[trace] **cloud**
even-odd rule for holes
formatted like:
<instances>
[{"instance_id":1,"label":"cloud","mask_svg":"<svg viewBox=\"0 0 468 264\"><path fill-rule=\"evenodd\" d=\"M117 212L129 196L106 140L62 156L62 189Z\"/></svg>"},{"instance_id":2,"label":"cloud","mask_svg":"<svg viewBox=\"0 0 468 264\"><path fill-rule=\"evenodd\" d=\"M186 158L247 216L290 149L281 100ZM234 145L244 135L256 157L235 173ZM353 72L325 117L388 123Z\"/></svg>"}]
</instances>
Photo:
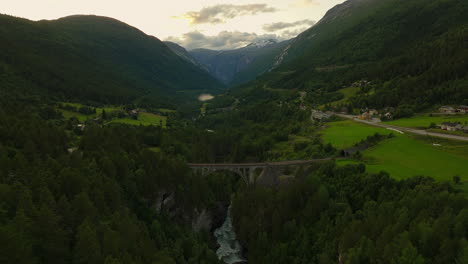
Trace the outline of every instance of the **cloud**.
<instances>
[{"instance_id":1,"label":"cloud","mask_svg":"<svg viewBox=\"0 0 468 264\"><path fill-rule=\"evenodd\" d=\"M242 5L222 4L212 6L203 8L199 11L193 11L185 13L182 17L186 18L190 20L192 24L202 24L206 23L215 24L225 23L227 19L232 19L239 16L254 15L261 13L270 13L278 11L276 8L271 7L266 4L252 4Z\"/></svg>"},{"instance_id":2,"label":"cloud","mask_svg":"<svg viewBox=\"0 0 468 264\"><path fill-rule=\"evenodd\" d=\"M253 42L267 39L284 40L284 38L275 34L267 34L259 35L255 33L251 33L235 31L234 32L226 31L221 31L218 35L212 36L207 36L202 33L197 31L192 31L194 32L189 32L180 37L170 37L165 40L169 41L174 42L179 44L189 50L200 48L212 49L217 50L224 50L235 49L243 47Z\"/></svg>"},{"instance_id":3,"label":"cloud","mask_svg":"<svg viewBox=\"0 0 468 264\"><path fill-rule=\"evenodd\" d=\"M285 30L281 32L281 38L284 39L289 39L297 37L300 34L308 29L307 27L303 27L295 30Z\"/></svg>"},{"instance_id":4,"label":"cloud","mask_svg":"<svg viewBox=\"0 0 468 264\"><path fill-rule=\"evenodd\" d=\"M307 25L305 26L311 26L315 24L316 22L311 20L305 19L307 20L302 20L294 22L278 22L270 24L265 24L263 27L264 30L268 32L274 32L289 28L290 28Z\"/></svg>"},{"instance_id":5,"label":"cloud","mask_svg":"<svg viewBox=\"0 0 468 264\"><path fill-rule=\"evenodd\" d=\"M311 6L311 5L315 6L319 6L320 4L321 3L317 0L299 0L294 4L297 6Z\"/></svg>"}]
</instances>

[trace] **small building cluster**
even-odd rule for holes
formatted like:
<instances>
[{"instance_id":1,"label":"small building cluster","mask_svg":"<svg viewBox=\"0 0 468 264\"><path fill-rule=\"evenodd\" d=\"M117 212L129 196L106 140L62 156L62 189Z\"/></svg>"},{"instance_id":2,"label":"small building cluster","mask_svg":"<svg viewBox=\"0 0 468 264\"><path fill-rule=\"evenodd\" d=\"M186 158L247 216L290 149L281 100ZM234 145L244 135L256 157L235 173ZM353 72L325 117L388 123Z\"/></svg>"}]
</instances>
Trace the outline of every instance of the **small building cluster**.
<instances>
[{"instance_id":1,"label":"small building cluster","mask_svg":"<svg viewBox=\"0 0 468 264\"><path fill-rule=\"evenodd\" d=\"M317 120L323 120L331 118L333 115L333 113L328 111L327 112L323 112L318 110L312 110L312 119Z\"/></svg>"},{"instance_id":2,"label":"small building cluster","mask_svg":"<svg viewBox=\"0 0 468 264\"><path fill-rule=\"evenodd\" d=\"M468 126L464 126L459 123L444 122L439 126L442 130L451 131L461 131L465 133L468 133Z\"/></svg>"},{"instance_id":3,"label":"small building cluster","mask_svg":"<svg viewBox=\"0 0 468 264\"><path fill-rule=\"evenodd\" d=\"M366 80L362 80L355 82L350 86L355 87L365 87L372 84L370 83L372 82L370 82Z\"/></svg>"},{"instance_id":4,"label":"small building cluster","mask_svg":"<svg viewBox=\"0 0 468 264\"><path fill-rule=\"evenodd\" d=\"M457 113L461 113L465 114L468 113L468 106L461 105L457 107L449 106L443 106L439 108L439 112L442 113L450 114Z\"/></svg>"},{"instance_id":5,"label":"small building cluster","mask_svg":"<svg viewBox=\"0 0 468 264\"><path fill-rule=\"evenodd\" d=\"M359 119L364 120L372 120L374 118L380 118L379 113L376 109L369 109L365 108L367 109L361 109L361 112L362 114L358 116Z\"/></svg>"}]
</instances>

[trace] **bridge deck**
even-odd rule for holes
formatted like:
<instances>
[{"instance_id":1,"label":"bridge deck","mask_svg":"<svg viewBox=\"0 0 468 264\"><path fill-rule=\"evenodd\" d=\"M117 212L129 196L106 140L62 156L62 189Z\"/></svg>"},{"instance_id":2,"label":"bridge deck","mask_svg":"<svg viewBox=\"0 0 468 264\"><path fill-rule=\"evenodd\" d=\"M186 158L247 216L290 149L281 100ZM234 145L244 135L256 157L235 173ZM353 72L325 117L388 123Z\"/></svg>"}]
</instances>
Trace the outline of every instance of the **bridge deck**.
<instances>
[{"instance_id":1,"label":"bridge deck","mask_svg":"<svg viewBox=\"0 0 468 264\"><path fill-rule=\"evenodd\" d=\"M264 167L279 167L293 165L304 165L314 163L328 161L332 158L326 158L324 159L305 160L283 161L277 162L255 163L190 163L187 165L191 168L238 168L255 167L259 168Z\"/></svg>"}]
</instances>

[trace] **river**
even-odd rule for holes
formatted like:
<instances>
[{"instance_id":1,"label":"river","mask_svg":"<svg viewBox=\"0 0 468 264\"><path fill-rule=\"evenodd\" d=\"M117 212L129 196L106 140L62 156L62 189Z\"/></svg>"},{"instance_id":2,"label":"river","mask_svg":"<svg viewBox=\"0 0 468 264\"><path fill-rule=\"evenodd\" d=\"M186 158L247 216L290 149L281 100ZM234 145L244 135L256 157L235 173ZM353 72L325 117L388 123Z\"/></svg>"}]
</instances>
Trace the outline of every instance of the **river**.
<instances>
[{"instance_id":1,"label":"river","mask_svg":"<svg viewBox=\"0 0 468 264\"><path fill-rule=\"evenodd\" d=\"M231 211L231 207L229 207L226 218L222 226L215 230L214 234L220 247L218 249L216 252L218 258L227 264L244 263L248 262L243 258L242 253L242 248L240 244L236 238L236 234L234 228L232 224Z\"/></svg>"}]
</instances>

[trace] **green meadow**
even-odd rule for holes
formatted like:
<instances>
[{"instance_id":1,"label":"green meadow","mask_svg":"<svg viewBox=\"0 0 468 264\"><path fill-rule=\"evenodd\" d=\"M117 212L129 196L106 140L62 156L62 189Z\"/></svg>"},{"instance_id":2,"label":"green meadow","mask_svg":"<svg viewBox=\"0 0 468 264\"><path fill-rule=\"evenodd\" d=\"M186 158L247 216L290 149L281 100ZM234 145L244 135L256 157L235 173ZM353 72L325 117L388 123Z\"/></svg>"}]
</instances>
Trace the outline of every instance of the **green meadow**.
<instances>
[{"instance_id":1,"label":"green meadow","mask_svg":"<svg viewBox=\"0 0 468 264\"><path fill-rule=\"evenodd\" d=\"M401 179L419 175L430 176L437 180L444 181L452 181L454 175L459 175L463 183L468 184L468 143L447 140L429 137L421 137L405 134L394 133L396 137L387 139L375 146L362 152L363 156L362 162L364 162L368 171L374 173L381 171L387 171L393 178ZM360 141L362 139L377 132L383 134L386 130L388 134L391 131L362 124L348 120L337 122L329 123L327 128L322 131L324 143L330 143L338 149L349 147ZM354 160L340 160L337 164L344 165L359 162Z\"/></svg>"},{"instance_id":2,"label":"green meadow","mask_svg":"<svg viewBox=\"0 0 468 264\"><path fill-rule=\"evenodd\" d=\"M349 88L344 88L339 90L339 92L343 94L345 96L342 99L331 103L331 105L337 105L341 103L345 103L348 99L355 95L361 89L358 87L347 87Z\"/></svg>"},{"instance_id":3,"label":"green meadow","mask_svg":"<svg viewBox=\"0 0 468 264\"><path fill-rule=\"evenodd\" d=\"M137 120L129 118L114 119L108 123L119 123L140 126L138 125L149 126L151 125L156 126L162 126L164 129L166 126L167 117L155 114L143 112L138 113L138 118Z\"/></svg>"},{"instance_id":4,"label":"green meadow","mask_svg":"<svg viewBox=\"0 0 468 264\"><path fill-rule=\"evenodd\" d=\"M59 111L61 112L64 118L65 119L67 120L73 117L77 118L80 122L84 122L87 120L95 117L95 115L85 115L80 113L68 111L66 110L60 109Z\"/></svg>"},{"instance_id":5,"label":"green meadow","mask_svg":"<svg viewBox=\"0 0 468 264\"><path fill-rule=\"evenodd\" d=\"M429 114L425 114L423 115L419 115L412 117L408 118L404 118L386 122L384 123L386 124L405 127L420 128L428 128L432 122L438 125L444 122L459 122L463 124L468 123L468 115L446 115L448 116L443 115L429 116Z\"/></svg>"},{"instance_id":6,"label":"green meadow","mask_svg":"<svg viewBox=\"0 0 468 264\"><path fill-rule=\"evenodd\" d=\"M324 143L331 143L334 147L339 149L346 148L350 147L369 136L373 135L376 133L384 134L397 133L387 129L376 127L362 125L357 123L350 120L328 123L327 122L326 128L322 131L323 139Z\"/></svg>"},{"instance_id":7,"label":"green meadow","mask_svg":"<svg viewBox=\"0 0 468 264\"><path fill-rule=\"evenodd\" d=\"M167 117L155 114L144 112L140 112L138 115L138 120L130 118L120 118L111 120L107 124L115 123L119 123L133 125L140 125L149 126L149 125L166 127L166 123ZM122 108L117 106L106 106L108 107L96 108L96 114L87 115L77 112L73 112L59 108L58 110L61 111L65 119L73 117L77 118L80 122L84 122L89 119L92 119L98 116L102 115L103 110L104 112L109 113L122 110ZM86 106L86 105L75 103L60 103L63 105L69 105L78 108ZM160 112L164 112L166 113L173 112L176 110L164 109L159 109Z\"/></svg>"},{"instance_id":8,"label":"green meadow","mask_svg":"<svg viewBox=\"0 0 468 264\"><path fill-rule=\"evenodd\" d=\"M86 120L95 118L97 116L102 114L103 110L104 110L108 113L115 111L122 110L122 108L120 107L110 106L108 107L96 108L96 114L94 114L86 115L78 112L74 112L59 108L58 109L62 114L65 119L69 119L69 118L73 117L77 118L80 122L85 122ZM61 105L68 106L72 106L76 108L85 107L86 107L86 105L75 103L62 102Z\"/></svg>"}]
</instances>

